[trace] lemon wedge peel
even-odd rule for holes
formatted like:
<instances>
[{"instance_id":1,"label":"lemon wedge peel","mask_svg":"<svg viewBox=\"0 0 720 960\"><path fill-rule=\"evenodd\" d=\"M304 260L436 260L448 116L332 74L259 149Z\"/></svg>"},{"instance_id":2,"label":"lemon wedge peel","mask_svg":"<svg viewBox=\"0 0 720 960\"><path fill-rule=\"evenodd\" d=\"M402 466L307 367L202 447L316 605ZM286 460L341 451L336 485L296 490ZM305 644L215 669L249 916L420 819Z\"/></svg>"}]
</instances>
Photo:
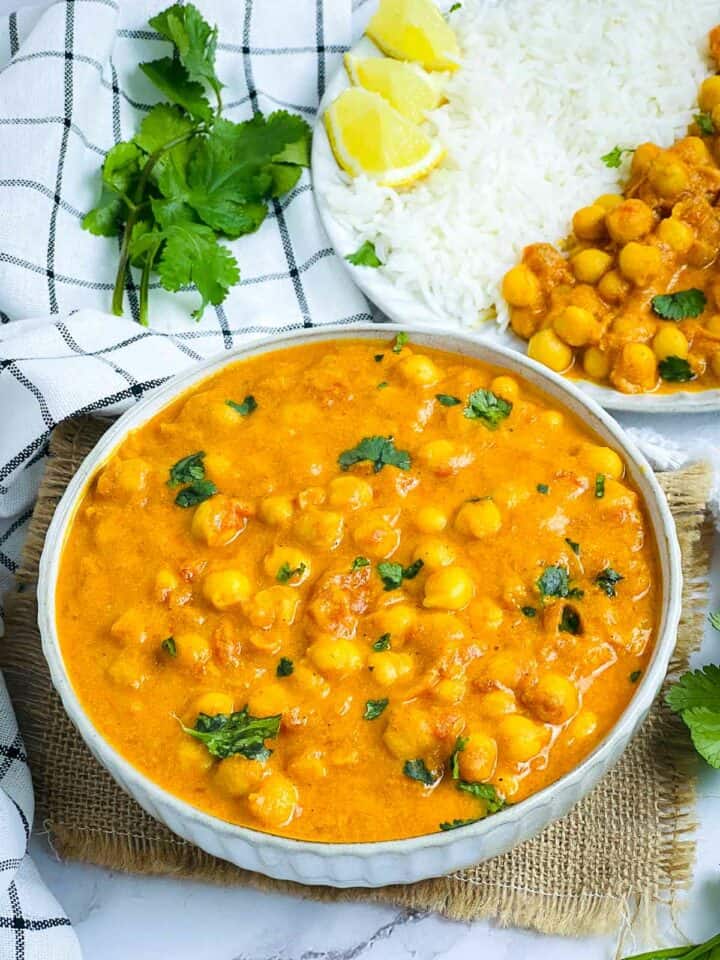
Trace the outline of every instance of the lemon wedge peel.
<instances>
[{"instance_id":1,"label":"lemon wedge peel","mask_svg":"<svg viewBox=\"0 0 720 960\"><path fill-rule=\"evenodd\" d=\"M456 71L461 57L456 35L435 5L429 0L381 0L380 5L367 26L366 35L387 55L396 59L418 63L428 70Z\"/></svg>"},{"instance_id":2,"label":"lemon wedge peel","mask_svg":"<svg viewBox=\"0 0 720 960\"><path fill-rule=\"evenodd\" d=\"M347 52L344 58L346 71L352 84L381 95L401 114L414 123L422 123L426 118L426 114L440 105L444 100L443 88L445 77L439 73L431 74L418 65L382 57L373 57L361 58Z\"/></svg>"}]
</instances>

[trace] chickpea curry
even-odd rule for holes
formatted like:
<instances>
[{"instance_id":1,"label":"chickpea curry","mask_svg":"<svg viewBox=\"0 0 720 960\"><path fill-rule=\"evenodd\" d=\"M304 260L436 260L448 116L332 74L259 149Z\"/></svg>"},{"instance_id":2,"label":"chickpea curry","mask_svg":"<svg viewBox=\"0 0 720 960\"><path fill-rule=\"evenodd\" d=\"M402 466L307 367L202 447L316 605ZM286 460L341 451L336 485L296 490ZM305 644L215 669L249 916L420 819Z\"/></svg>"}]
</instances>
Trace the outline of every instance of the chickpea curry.
<instances>
[{"instance_id":1,"label":"chickpea curry","mask_svg":"<svg viewBox=\"0 0 720 960\"><path fill-rule=\"evenodd\" d=\"M68 531L58 580L56 614L61 648L73 686L94 725L113 747L162 788L224 820L295 838L341 842L398 839L462 826L524 799L572 769L607 734L631 699L653 648L661 599L656 554L644 507L619 455L528 384L470 358L418 346L400 334L395 341L351 340L319 342L236 361L177 399L125 439L88 484Z\"/></svg>"},{"instance_id":2,"label":"chickpea curry","mask_svg":"<svg viewBox=\"0 0 720 960\"><path fill-rule=\"evenodd\" d=\"M625 393L720 387L720 88L720 74L703 81L698 96L699 111L687 135L667 149L646 142L630 152L617 148L602 159L618 167L622 153L633 152L629 181L622 195L606 194L574 213L572 234L562 252L546 242L526 247L521 263L504 275L503 295L510 306L512 330L528 342L528 355L559 372L608 384ZM710 32L710 55L720 63L720 26Z\"/></svg>"}]
</instances>

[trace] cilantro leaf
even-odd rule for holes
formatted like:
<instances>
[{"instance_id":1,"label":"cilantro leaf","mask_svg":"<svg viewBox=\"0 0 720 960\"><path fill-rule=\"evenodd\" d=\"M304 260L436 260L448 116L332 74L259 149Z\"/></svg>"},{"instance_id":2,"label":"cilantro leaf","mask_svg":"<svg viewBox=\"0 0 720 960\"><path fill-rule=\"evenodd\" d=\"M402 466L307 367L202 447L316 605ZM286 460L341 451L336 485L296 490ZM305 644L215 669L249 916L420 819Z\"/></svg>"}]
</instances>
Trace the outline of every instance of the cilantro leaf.
<instances>
[{"instance_id":1,"label":"cilantro leaf","mask_svg":"<svg viewBox=\"0 0 720 960\"><path fill-rule=\"evenodd\" d=\"M204 479L194 480L191 485L182 489L177 495L175 499L175 504L183 508L187 508L196 506L209 498L218 492L216 486L212 481Z\"/></svg>"},{"instance_id":2,"label":"cilantro leaf","mask_svg":"<svg viewBox=\"0 0 720 960\"><path fill-rule=\"evenodd\" d=\"M479 419L489 430L496 430L501 422L508 417L512 409L513 404L489 390L479 389L471 393L468 399L468 403L464 410L464 416L469 419Z\"/></svg>"},{"instance_id":3,"label":"cilantro leaf","mask_svg":"<svg viewBox=\"0 0 720 960\"><path fill-rule=\"evenodd\" d=\"M696 376L690 365L686 359L676 356L668 356L659 362L659 372L662 379L668 382L686 382L694 380Z\"/></svg>"},{"instance_id":4,"label":"cilantro leaf","mask_svg":"<svg viewBox=\"0 0 720 960\"><path fill-rule=\"evenodd\" d=\"M671 294L657 295L652 298L651 305L653 312L664 319L674 321L699 316L705 309L707 302L706 295L702 290L695 288L675 292Z\"/></svg>"},{"instance_id":5,"label":"cilantro leaf","mask_svg":"<svg viewBox=\"0 0 720 960\"><path fill-rule=\"evenodd\" d=\"M673 711L680 713L690 732L693 743L698 752L711 767L720 768L720 666L708 665L702 669L684 674L667 694L666 701Z\"/></svg>"},{"instance_id":6,"label":"cilantro leaf","mask_svg":"<svg viewBox=\"0 0 720 960\"><path fill-rule=\"evenodd\" d=\"M451 775L454 780L460 779L459 760L459 754L463 752L468 742L468 738L460 736L456 739L453 751L450 758L450 767Z\"/></svg>"},{"instance_id":7,"label":"cilantro leaf","mask_svg":"<svg viewBox=\"0 0 720 960\"><path fill-rule=\"evenodd\" d=\"M643 671L640 669L632 671L629 675L629 681L634 684L638 682L641 676Z\"/></svg>"},{"instance_id":8,"label":"cilantro leaf","mask_svg":"<svg viewBox=\"0 0 720 960\"><path fill-rule=\"evenodd\" d=\"M414 579L425 564L419 559L407 567L403 567L402 564L392 561L385 561L378 564L377 570L386 591L397 589L402 585L402 581L406 579Z\"/></svg>"},{"instance_id":9,"label":"cilantro leaf","mask_svg":"<svg viewBox=\"0 0 720 960\"><path fill-rule=\"evenodd\" d=\"M192 80L199 82L205 81L218 95L223 85L219 80L215 72L215 60L217 41L217 28L210 28L197 8L191 3L181 5L177 3L148 20L149 25L164 37L175 45L180 60Z\"/></svg>"},{"instance_id":10,"label":"cilantro leaf","mask_svg":"<svg viewBox=\"0 0 720 960\"><path fill-rule=\"evenodd\" d=\"M388 464L402 470L409 470L411 463L410 454L406 451L398 450L394 445L392 437L373 436L363 438L357 446L341 453L337 459L341 470L345 471L355 464L368 460L374 464L374 472L379 472Z\"/></svg>"},{"instance_id":11,"label":"cilantro leaf","mask_svg":"<svg viewBox=\"0 0 720 960\"><path fill-rule=\"evenodd\" d=\"M401 352L403 348L409 341L409 335L405 332L400 332L396 335L394 343L392 347L392 352L397 354Z\"/></svg>"},{"instance_id":12,"label":"cilantro leaf","mask_svg":"<svg viewBox=\"0 0 720 960\"><path fill-rule=\"evenodd\" d=\"M283 678L291 675L294 671L294 665L292 660L286 657L281 657L276 668L276 677Z\"/></svg>"},{"instance_id":13,"label":"cilantro leaf","mask_svg":"<svg viewBox=\"0 0 720 960\"><path fill-rule=\"evenodd\" d=\"M389 702L389 698L380 698L382 699L368 700L366 703L363 719L368 720L373 720L380 716L388 706Z\"/></svg>"},{"instance_id":14,"label":"cilantro leaf","mask_svg":"<svg viewBox=\"0 0 720 960\"><path fill-rule=\"evenodd\" d=\"M486 806L486 813L493 814L498 812L506 806L506 802L497 792L494 786L488 783L470 782L459 780L456 784L456 788L461 791L466 792L485 802Z\"/></svg>"},{"instance_id":15,"label":"cilantro leaf","mask_svg":"<svg viewBox=\"0 0 720 960\"><path fill-rule=\"evenodd\" d=\"M540 483L542 484L537 484L536 488L539 493L546 496L549 492L549 486L546 484Z\"/></svg>"},{"instance_id":16,"label":"cilantro leaf","mask_svg":"<svg viewBox=\"0 0 720 960\"><path fill-rule=\"evenodd\" d=\"M406 761L403 767L403 773L409 778L417 781L427 786L431 786L436 783L439 777L428 769L423 759L415 759Z\"/></svg>"},{"instance_id":17,"label":"cilantro leaf","mask_svg":"<svg viewBox=\"0 0 720 960\"><path fill-rule=\"evenodd\" d=\"M286 584L295 577L302 576L306 569L306 563L301 563L295 568L290 567L289 563L285 562L279 568L276 575L276 580L280 583Z\"/></svg>"},{"instance_id":18,"label":"cilantro leaf","mask_svg":"<svg viewBox=\"0 0 720 960\"><path fill-rule=\"evenodd\" d=\"M720 611L716 612L710 612L708 615L708 619L711 625L715 630L720 631Z\"/></svg>"},{"instance_id":19,"label":"cilantro leaf","mask_svg":"<svg viewBox=\"0 0 720 960\"><path fill-rule=\"evenodd\" d=\"M565 538L565 543L569 546L576 556L579 556L580 550L580 544L574 541L569 538Z\"/></svg>"},{"instance_id":20,"label":"cilantro leaf","mask_svg":"<svg viewBox=\"0 0 720 960\"><path fill-rule=\"evenodd\" d=\"M581 631L581 623L580 616L574 608L566 604L563 608L559 625L559 632L565 632L574 635L578 635Z\"/></svg>"},{"instance_id":21,"label":"cilantro leaf","mask_svg":"<svg viewBox=\"0 0 720 960\"><path fill-rule=\"evenodd\" d=\"M602 162L609 168L619 168L621 165L623 156L628 153L632 153L634 152L633 148L623 148L619 146L615 146L611 151L601 157Z\"/></svg>"},{"instance_id":22,"label":"cilantro leaf","mask_svg":"<svg viewBox=\"0 0 720 960\"><path fill-rule=\"evenodd\" d=\"M351 565L351 569L354 570L362 568L370 565L370 560L363 556L356 556Z\"/></svg>"},{"instance_id":23,"label":"cilantro leaf","mask_svg":"<svg viewBox=\"0 0 720 960\"><path fill-rule=\"evenodd\" d=\"M150 62L140 63L139 68L147 77L170 101L182 107L193 117L202 121L209 121L212 117L213 112L206 95L202 84L191 79L189 73L180 61L171 57L166 57Z\"/></svg>"},{"instance_id":24,"label":"cilantro leaf","mask_svg":"<svg viewBox=\"0 0 720 960\"><path fill-rule=\"evenodd\" d=\"M435 395L436 398L441 405L448 407L459 405L461 401L458 397L451 395L439 393Z\"/></svg>"},{"instance_id":25,"label":"cilantro leaf","mask_svg":"<svg viewBox=\"0 0 720 960\"><path fill-rule=\"evenodd\" d=\"M625 578L612 568L608 567L597 574L593 582L609 597L614 598L616 595L616 585Z\"/></svg>"},{"instance_id":26,"label":"cilantro leaf","mask_svg":"<svg viewBox=\"0 0 720 960\"><path fill-rule=\"evenodd\" d=\"M566 598L575 598L579 599L583 596L583 592L577 588L571 588L569 574L563 567L556 565L552 565L545 568L542 574L536 583L537 588L543 598L551 597Z\"/></svg>"},{"instance_id":27,"label":"cilantro leaf","mask_svg":"<svg viewBox=\"0 0 720 960\"><path fill-rule=\"evenodd\" d=\"M173 636L170 636L163 640L160 646L170 657L175 658L177 655L177 649L176 642Z\"/></svg>"},{"instance_id":28,"label":"cilantro leaf","mask_svg":"<svg viewBox=\"0 0 720 960\"><path fill-rule=\"evenodd\" d=\"M521 611L524 616L531 619L535 617L537 613L536 608L530 605L521 607Z\"/></svg>"},{"instance_id":29,"label":"cilantro leaf","mask_svg":"<svg viewBox=\"0 0 720 960\"><path fill-rule=\"evenodd\" d=\"M461 8L463 3L459 2L454 2L450 7L448 13L452 13Z\"/></svg>"},{"instance_id":30,"label":"cilantro leaf","mask_svg":"<svg viewBox=\"0 0 720 960\"><path fill-rule=\"evenodd\" d=\"M194 127L192 120L178 107L163 103L158 103L144 117L134 141L142 150L149 154L155 153L173 141L188 135L193 131Z\"/></svg>"},{"instance_id":31,"label":"cilantro leaf","mask_svg":"<svg viewBox=\"0 0 720 960\"><path fill-rule=\"evenodd\" d=\"M185 223L172 226L165 231L166 241L157 269L163 287L170 291L177 291L191 283L195 284L202 299L200 307L192 313L198 321L208 303L217 305L223 302L229 288L239 280L240 273L235 259L230 250L218 243L213 232L209 227L198 224Z\"/></svg>"},{"instance_id":32,"label":"cilantro leaf","mask_svg":"<svg viewBox=\"0 0 720 960\"><path fill-rule=\"evenodd\" d=\"M373 243L369 241L365 241L356 251L345 256L345 259L354 266L362 266L374 268L382 266L382 262L377 255L376 249Z\"/></svg>"},{"instance_id":33,"label":"cilantro leaf","mask_svg":"<svg viewBox=\"0 0 720 960\"><path fill-rule=\"evenodd\" d=\"M597 474L595 480L594 493L595 499L600 499L604 498L605 492L605 474Z\"/></svg>"},{"instance_id":34,"label":"cilantro leaf","mask_svg":"<svg viewBox=\"0 0 720 960\"><path fill-rule=\"evenodd\" d=\"M281 715L262 717L252 717L246 705L242 710L227 714L218 714L211 716L200 712L192 729L182 724L183 731L203 743L212 756L223 759L236 754L240 754L248 759L267 760L272 752L265 746L265 740L277 737L280 727Z\"/></svg>"},{"instance_id":35,"label":"cilantro leaf","mask_svg":"<svg viewBox=\"0 0 720 960\"><path fill-rule=\"evenodd\" d=\"M205 455L205 451L199 451L182 458L169 469L169 475L168 486L173 487L205 478L205 469L203 461Z\"/></svg>"},{"instance_id":36,"label":"cilantro leaf","mask_svg":"<svg viewBox=\"0 0 720 960\"><path fill-rule=\"evenodd\" d=\"M711 136L714 134L715 130L711 114L707 112L701 112L694 115L693 119L704 136Z\"/></svg>"},{"instance_id":37,"label":"cilantro leaf","mask_svg":"<svg viewBox=\"0 0 720 960\"><path fill-rule=\"evenodd\" d=\"M82 219L82 228L97 236L109 237L116 236L121 228L125 213L126 205L123 198L103 187L102 195L97 206L89 211Z\"/></svg>"},{"instance_id":38,"label":"cilantro leaf","mask_svg":"<svg viewBox=\"0 0 720 960\"><path fill-rule=\"evenodd\" d=\"M241 403L231 400L226 400L226 404L243 417L247 417L255 411L258 407L257 401L253 395L247 395Z\"/></svg>"},{"instance_id":39,"label":"cilantro leaf","mask_svg":"<svg viewBox=\"0 0 720 960\"><path fill-rule=\"evenodd\" d=\"M391 633L385 633L378 638L372 645L372 649L378 652L382 652L390 649L391 643Z\"/></svg>"},{"instance_id":40,"label":"cilantro leaf","mask_svg":"<svg viewBox=\"0 0 720 960\"><path fill-rule=\"evenodd\" d=\"M439 825L440 830L447 831L456 829L479 822L482 818L476 818L460 819L456 818L448 822L441 822ZM459 3L454 6L459 7Z\"/></svg>"}]
</instances>

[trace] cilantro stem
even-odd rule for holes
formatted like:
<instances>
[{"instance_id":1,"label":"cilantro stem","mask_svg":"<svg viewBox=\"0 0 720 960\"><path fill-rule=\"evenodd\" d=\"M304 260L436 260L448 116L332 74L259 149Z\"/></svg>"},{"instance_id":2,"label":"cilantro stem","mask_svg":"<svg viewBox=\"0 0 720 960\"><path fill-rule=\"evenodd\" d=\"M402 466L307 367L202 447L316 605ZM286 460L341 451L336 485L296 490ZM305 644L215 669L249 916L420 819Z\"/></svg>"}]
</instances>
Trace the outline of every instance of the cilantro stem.
<instances>
[{"instance_id":1,"label":"cilantro stem","mask_svg":"<svg viewBox=\"0 0 720 960\"><path fill-rule=\"evenodd\" d=\"M700 960L717 946L720 946L720 934L718 934L702 944L671 948L660 950L652 950L645 953L635 955L625 958L625 960Z\"/></svg>"},{"instance_id":2,"label":"cilantro stem","mask_svg":"<svg viewBox=\"0 0 720 960\"><path fill-rule=\"evenodd\" d=\"M145 200L145 194L150 176L157 162L168 152L175 147L206 131L205 125L201 125L181 136L169 141L149 156L140 176L135 194L135 205L130 211L124 228L119 257L119 261L112 301L112 313L117 316L123 316L123 302L127 269L129 260L129 249L132 232L139 218L141 208Z\"/></svg>"},{"instance_id":3,"label":"cilantro stem","mask_svg":"<svg viewBox=\"0 0 720 960\"><path fill-rule=\"evenodd\" d=\"M147 252L141 275L139 311L139 321L141 325L148 326L148 296L150 275L154 266L154 262L161 244L160 240L152 249Z\"/></svg>"}]
</instances>

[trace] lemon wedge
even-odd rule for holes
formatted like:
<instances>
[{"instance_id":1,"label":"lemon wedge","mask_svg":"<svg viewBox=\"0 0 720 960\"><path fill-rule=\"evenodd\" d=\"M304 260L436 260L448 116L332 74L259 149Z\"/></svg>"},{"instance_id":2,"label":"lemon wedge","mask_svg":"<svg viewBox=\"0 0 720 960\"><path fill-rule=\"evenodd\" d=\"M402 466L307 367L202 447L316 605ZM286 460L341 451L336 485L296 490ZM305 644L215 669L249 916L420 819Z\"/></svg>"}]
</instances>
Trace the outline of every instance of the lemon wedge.
<instances>
[{"instance_id":1,"label":"lemon wedge","mask_svg":"<svg viewBox=\"0 0 720 960\"><path fill-rule=\"evenodd\" d=\"M367 34L387 55L400 60L409 60L420 64L428 70L456 70L459 64L460 52L455 34L431 0L381 0L379 7L367 26Z\"/></svg>"},{"instance_id":2,"label":"lemon wedge","mask_svg":"<svg viewBox=\"0 0 720 960\"><path fill-rule=\"evenodd\" d=\"M338 164L347 172L354 176L364 174L385 186L407 185L429 173L443 158L444 150L440 144L431 140L414 124L404 117L378 94L358 87L351 87L340 94L325 113L324 120L329 139Z\"/></svg>"},{"instance_id":3,"label":"lemon wedge","mask_svg":"<svg viewBox=\"0 0 720 960\"><path fill-rule=\"evenodd\" d=\"M401 114L414 123L421 123L425 118L425 112L433 109L441 103L443 98L441 83L436 76L430 74L417 65L381 57L360 58L348 53L344 59L346 70L352 83L365 89L380 94Z\"/></svg>"}]
</instances>

